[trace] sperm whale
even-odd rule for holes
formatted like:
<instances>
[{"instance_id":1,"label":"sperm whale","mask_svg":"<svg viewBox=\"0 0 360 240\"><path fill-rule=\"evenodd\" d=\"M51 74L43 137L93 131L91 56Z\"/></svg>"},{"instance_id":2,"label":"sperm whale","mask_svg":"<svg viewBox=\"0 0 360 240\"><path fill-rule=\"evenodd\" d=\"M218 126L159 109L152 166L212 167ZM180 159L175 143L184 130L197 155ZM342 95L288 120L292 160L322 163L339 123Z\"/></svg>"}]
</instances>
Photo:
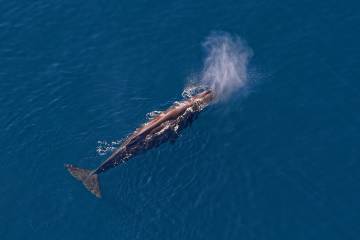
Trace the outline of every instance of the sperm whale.
<instances>
[{"instance_id":1,"label":"sperm whale","mask_svg":"<svg viewBox=\"0 0 360 240\"><path fill-rule=\"evenodd\" d=\"M131 134L130 134L113 154L108 158L94 170L85 169L77 167L71 164L65 164L65 167L74 178L82 182L86 189L99 198L101 198L101 193L99 183L99 174L117 166L122 163L127 161L142 152L158 146L163 143L169 141L174 142L182 130L191 124L192 121L197 117L199 113L213 101L215 97L214 92L210 90L205 90L200 93L181 102L175 102L172 106L138 128Z\"/></svg>"}]
</instances>

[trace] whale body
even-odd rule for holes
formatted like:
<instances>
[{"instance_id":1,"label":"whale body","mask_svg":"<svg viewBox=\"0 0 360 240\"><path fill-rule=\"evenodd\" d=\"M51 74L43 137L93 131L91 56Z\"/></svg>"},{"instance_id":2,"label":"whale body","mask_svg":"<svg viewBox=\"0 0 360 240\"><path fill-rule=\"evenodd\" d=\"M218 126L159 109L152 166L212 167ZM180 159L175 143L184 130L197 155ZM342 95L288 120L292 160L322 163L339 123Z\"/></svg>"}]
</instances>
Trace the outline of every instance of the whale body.
<instances>
[{"instance_id":1,"label":"whale body","mask_svg":"<svg viewBox=\"0 0 360 240\"><path fill-rule=\"evenodd\" d=\"M169 141L174 142L181 131L192 123L192 122L205 107L209 105L214 98L214 94L211 90L207 90L181 102L178 102L169 108L135 130L132 134L128 136L118 149L113 152L112 155L108 158L94 170L79 168L71 164L65 164L66 169L68 170L73 177L82 182L85 187L98 198L102 197L99 184L99 174L117 166L122 163L127 161L133 157L145 151L158 146L163 143Z\"/></svg>"}]
</instances>

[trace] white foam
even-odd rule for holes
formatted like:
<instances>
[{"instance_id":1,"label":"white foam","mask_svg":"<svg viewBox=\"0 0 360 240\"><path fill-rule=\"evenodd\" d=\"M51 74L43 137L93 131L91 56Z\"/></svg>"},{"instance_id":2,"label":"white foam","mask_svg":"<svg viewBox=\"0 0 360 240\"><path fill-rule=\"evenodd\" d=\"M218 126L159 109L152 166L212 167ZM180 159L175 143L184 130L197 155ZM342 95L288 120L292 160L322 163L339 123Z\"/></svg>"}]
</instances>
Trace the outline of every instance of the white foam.
<instances>
[{"instance_id":1,"label":"white foam","mask_svg":"<svg viewBox=\"0 0 360 240\"><path fill-rule=\"evenodd\" d=\"M112 152L119 147L122 141L123 140L116 140L109 143L106 141L98 141L98 146L96 148L97 153L102 156Z\"/></svg>"}]
</instances>

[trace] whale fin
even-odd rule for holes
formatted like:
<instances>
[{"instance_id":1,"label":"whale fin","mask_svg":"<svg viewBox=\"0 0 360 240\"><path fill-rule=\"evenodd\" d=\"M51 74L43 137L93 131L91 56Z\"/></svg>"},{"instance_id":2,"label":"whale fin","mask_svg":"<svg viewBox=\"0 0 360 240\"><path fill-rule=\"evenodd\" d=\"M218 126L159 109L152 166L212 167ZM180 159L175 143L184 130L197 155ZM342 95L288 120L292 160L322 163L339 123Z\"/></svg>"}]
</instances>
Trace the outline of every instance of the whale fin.
<instances>
[{"instance_id":1,"label":"whale fin","mask_svg":"<svg viewBox=\"0 0 360 240\"><path fill-rule=\"evenodd\" d=\"M98 175L93 173L93 171L91 170L78 168L70 164L65 164L65 167L73 177L82 182L83 184L86 188L88 190L97 197L101 199L101 194L99 184Z\"/></svg>"}]
</instances>

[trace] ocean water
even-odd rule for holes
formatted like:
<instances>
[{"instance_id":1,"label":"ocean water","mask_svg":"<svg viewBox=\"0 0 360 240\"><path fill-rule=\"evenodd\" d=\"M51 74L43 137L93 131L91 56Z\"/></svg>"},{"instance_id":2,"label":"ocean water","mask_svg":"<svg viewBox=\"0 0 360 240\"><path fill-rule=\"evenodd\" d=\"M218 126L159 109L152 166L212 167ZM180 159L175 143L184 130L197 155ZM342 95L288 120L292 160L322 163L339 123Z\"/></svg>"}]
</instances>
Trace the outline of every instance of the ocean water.
<instances>
[{"instance_id":1,"label":"ocean water","mask_svg":"<svg viewBox=\"0 0 360 240\"><path fill-rule=\"evenodd\" d=\"M53 0L18 1L2 0L0 4L0 140L1 155L0 194L0 239L7 239L285 239L360 239L360 110L360 21L359 6L356 1L230 1L226 0L184 1L101 1L89 0L67 1ZM107 157L110 151L99 153L98 149L114 146L110 143L120 141L146 119L146 114L154 110L162 110L181 97L182 91L192 78L201 72L207 55L203 42L215 32L241 37L254 52L248 66L248 88L237 91L226 100L212 106L202 113L193 125L184 131L175 144L164 144L100 176L103 198L98 200L88 192L63 169L66 162L93 169Z\"/></svg>"}]
</instances>

